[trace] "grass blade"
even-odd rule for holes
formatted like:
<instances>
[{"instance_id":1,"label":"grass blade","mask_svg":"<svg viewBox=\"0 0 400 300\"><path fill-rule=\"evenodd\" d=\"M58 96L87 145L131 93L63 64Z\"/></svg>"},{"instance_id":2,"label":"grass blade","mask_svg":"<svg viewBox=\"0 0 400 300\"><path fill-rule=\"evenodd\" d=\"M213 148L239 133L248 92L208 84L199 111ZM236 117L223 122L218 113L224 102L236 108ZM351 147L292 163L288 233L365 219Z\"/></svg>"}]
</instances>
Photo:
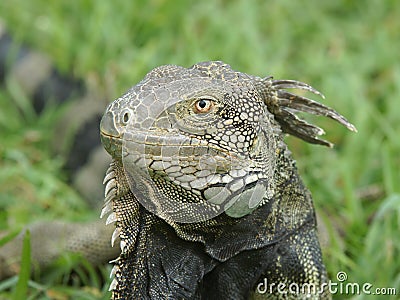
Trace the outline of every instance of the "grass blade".
<instances>
[{"instance_id":1,"label":"grass blade","mask_svg":"<svg viewBox=\"0 0 400 300\"><path fill-rule=\"evenodd\" d=\"M30 233L28 229L27 230L24 237L23 242L22 254L21 261L21 267L19 275L17 284L13 294L13 300L27 299L28 287L28 282L30 277L31 257Z\"/></svg>"}]
</instances>

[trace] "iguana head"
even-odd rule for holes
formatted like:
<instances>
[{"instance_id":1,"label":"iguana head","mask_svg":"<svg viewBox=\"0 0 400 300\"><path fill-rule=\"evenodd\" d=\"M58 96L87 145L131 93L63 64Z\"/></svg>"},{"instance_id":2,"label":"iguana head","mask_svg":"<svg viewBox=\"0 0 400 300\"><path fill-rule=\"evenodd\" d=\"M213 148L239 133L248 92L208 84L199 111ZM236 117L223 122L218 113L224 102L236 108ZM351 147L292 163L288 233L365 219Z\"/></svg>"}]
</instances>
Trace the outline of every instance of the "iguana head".
<instances>
[{"instance_id":1,"label":"iguana head","mask_svg":"<svg viewBox=\"0 0 400 300\"><path fill-rule=\"evenodd\" d=\"M138 201L150 211L169 222L188 223L210 219L224 212L233 217L241 217L250 213L274 194L275 159L282 147L280 143L282 130L311 142L330 145L316 136L324 133L321 129L298 118L293 112L297 110L328 116L353 129L352 125L340 115L329 108L309 99L289 93L283 89L292 88L303 89L321 95L315 89L301 82L285 80L274 80L270 77L260 78L235 71L222 62L205 62L186 68L170 65L158 67L147 74L143 80L108 106L100 125L102 142L106 149L123 169L120 173Z\"/></svg>"}]
</instances>

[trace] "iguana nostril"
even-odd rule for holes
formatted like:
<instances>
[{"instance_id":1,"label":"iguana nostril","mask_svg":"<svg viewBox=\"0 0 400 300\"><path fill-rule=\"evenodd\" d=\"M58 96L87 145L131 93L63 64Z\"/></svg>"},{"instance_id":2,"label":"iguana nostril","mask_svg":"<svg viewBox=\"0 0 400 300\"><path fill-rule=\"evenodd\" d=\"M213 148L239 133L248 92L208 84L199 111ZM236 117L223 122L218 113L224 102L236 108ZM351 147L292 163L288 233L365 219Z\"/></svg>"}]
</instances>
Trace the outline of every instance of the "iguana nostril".
<instances>
[{"instance_id":1,"label":"iguana nostril","mask_svg":"<svg viewBox=\"0 0 400 300\"><path fill-rule=\"evenodd\" d=\"M112 136L118 137L120 134L116 128L115 125L114 116L112 112L109 111L105 113L101 120L100 125L100 130L102 134Z\"/></svg>"},{"instance_id":2,"label":"iguana nostril","mask_svg":"<svg viewBox=\"0 0 400 300\"><path fill-rule=\"evenodd\" d=\"M129 113L127 112L125 112L123 116L123 121L125 124L128 123L129 119Z\"/></svg>"}]
</instances>

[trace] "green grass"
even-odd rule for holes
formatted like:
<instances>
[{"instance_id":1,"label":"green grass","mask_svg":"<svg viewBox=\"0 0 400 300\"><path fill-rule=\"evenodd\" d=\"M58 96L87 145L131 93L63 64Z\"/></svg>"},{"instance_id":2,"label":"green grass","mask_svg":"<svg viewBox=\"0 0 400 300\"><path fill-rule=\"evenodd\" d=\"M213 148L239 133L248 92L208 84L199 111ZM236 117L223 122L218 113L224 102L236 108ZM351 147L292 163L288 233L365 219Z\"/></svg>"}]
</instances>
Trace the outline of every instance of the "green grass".
<instances>
[{"instance_id":1,"label":"green grass","mask_svg":"<svg viewBox=\"0 0 400 300\"><path fill-rule=\"evenodd\" d=\"M333 150L309 145L289 137L288 142L298 163L299 169L315 200L315 205L330 229L339 227L339 233L333 234L331 244L325 251L325 261L330 275L334 280L337 272L346 271L349 282L370 282L375 287L395 287L400 294L400 138L400 101L400 2L375 0L363 1L251 1L247 0L225 1L168 1L164 0L144 1L87 1L2 0L0 4L0 15L16 39L49 55L57 67L64 72L95 82L110 101L141 79L151 68L163 64L177 64L188 66L201 60L223 60L238 70L262 76L273 74L277 78L296 79L310 83L326 95L325 102L343 114L356 125L359 133L353 134L328 120L316 120L327 131L327 138L337 145ZM91 212L80 198L65 182L65 175L62 170L62 158L52 156L49 147L52 125L60 114L56 108L38 116L34 114L27 100L11 85L0 90L0 208L0 229L14 228L40 218L50 219L61 218L74 220L91 217L99 212ZM51 290L55 288L59 296L88 299L97 297L105 288L95 283L97 293L88 293L85 288L65 287L59 282L36 282L27 284L32 300L39 286ZM360 192L373 186L380 191L372 198L362 197ZM9 286L18 286L16 281L8 280ZM336 295L337 299L349 298L344 295ZM360 295L357 299L372 298ZM43 293L36 296L47 299Z\"/></svg>"}]
</instances>

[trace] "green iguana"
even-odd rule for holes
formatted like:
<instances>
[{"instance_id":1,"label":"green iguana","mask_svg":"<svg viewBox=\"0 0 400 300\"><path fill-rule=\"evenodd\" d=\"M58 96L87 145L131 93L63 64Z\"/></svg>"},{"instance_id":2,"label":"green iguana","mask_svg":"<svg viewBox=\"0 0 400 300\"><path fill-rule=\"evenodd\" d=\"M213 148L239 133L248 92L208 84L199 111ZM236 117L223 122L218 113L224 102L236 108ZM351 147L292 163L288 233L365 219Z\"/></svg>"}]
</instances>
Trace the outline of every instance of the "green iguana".
<instances>
[{"instance_id":1,"label":"green iguana","mask_svg":"<svg viewBox=\"0 0 400 300\"><path fill-rule=\"evenodd\" d=\"M67 167L71 171L71 179L77 188L94 205L99 199L97 182L101 183L99 177L102 172L103 165L107 164L107 159L97 147L96 139L92 139L94 128L103 106L95 89L89 88L83 89L82 82L62 75L54 68L46 57L25 47L13 46L14 41L2 28L0 23L0 81L15 81L33 102L33 106L38 113L53 100L60 102L71 102L70 109L66 112L65 117L60 126L63 130L57 130L58 135L64 136L70 134L64 129L72 127L78 127L78 131L67 161ZM79 252L91 262L97 265L110 259L119 253L117 247L111 248L109 244L109 237L112 232L111 226L104 227L101 221L88 224L75 224L64 222L42 222L30 226L32 245L32 259L41 269L46 267L53 259L58 257L67 251ZM22 235L0 248L0 279L18 273L22 236ZM268 110L274 114L279 126L286 132L296 135L285 125L284 116L285 112L280 112L280 106L285 109L285 105L278 105L270 102L267 106ZM206 285L206 282L212 282L217 273L214 271L203 277L208 280L202 280L202 289L210 289L210 295L212 290L221 284ZM237 236L227 235L226 239L238 240ZM222 265L227 267L228 263L235 264L234 260L230 259ZM238 285L243 281L236 275ZM261 289L265 289L265 281L262 281ZM74 102L68 101L73 93ZM306 138L311 134L305 133L302 138ZM265 295L256 293L255 296L265 297ZM240 272L244 274L245 270L241 267ZM35 74L34 78L25 74ZM222 269L220 265L212 269ZM208 295L202 298L213 298ZM289 123L293 124L293 116ZM263 264L271 260L265 259ZM232 268L233 273L238 268ZM262 258L254 254L259 260ZM261 266L254 269L261 270ZM13 49L18 51L13 54ZM178 240L183 245L184 241ZM243 276L249 279L251 276Z\"/></svg>"},{"instance_id":2,"label":"green iguana","mask_svg":"<svg viewBox=\"0 0 400 300\"><path fill-rule=\"evenodd\" d=\"M105 177L105 203L101 216L108 215L106 224L115 223L112 244L119 237L121 254L114 260L112 290L114 299L268 299L272 298L329 299L330 295L326 284L328 280L322 258L317 235L315 214L311 195L300 179L293 159L283 139L285 132L308 142L331 146L329 142L318 138L323 130L299 118L294 112L303 112L330 117L355 132L355 127L335 111L313 100L291 93L287 89L300 89L322 96L317 90L302 82L289 80L275 80L271 77L261 78L232 70L230 66L221 62L202 62L187 68L171 65L155 68L138 84L108 106L100 125L101 137L104 147L113 159ZM315 285L316 290L302 290L302 284ZM294 283L299 288L297 293L292 293Z\"/></svg>"}]
</instances>

